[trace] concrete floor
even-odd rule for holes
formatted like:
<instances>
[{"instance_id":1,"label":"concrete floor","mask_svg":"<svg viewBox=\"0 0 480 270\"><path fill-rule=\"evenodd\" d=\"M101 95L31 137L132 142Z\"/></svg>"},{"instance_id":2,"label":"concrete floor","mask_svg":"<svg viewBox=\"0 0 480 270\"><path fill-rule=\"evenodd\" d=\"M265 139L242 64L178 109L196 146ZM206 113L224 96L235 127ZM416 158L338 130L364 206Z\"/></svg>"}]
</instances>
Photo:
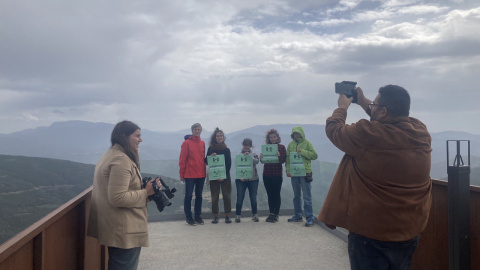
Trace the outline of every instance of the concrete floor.
<instances>
[{"instance_id":1,"label":"concrete floor","mask_svg":"<svg viewBox=\"0 0 480 270\"><path fill-rule=\"evenodd\" d=\"M303 223L288 223L287 219L291 216L281 216L278 223L266 223L264 215L257 224L248 217L243 217L241 223L226 224L222 218L218 224L212 224L210 219L205 219L205 225L189 226L183 221L149 222L150 247L142 249L139 268L148 270L171 269L316 269L335 270L350 269L347 248L348 244L318 225L311 227L305 227Z\"/></svg>"}]
</instances>

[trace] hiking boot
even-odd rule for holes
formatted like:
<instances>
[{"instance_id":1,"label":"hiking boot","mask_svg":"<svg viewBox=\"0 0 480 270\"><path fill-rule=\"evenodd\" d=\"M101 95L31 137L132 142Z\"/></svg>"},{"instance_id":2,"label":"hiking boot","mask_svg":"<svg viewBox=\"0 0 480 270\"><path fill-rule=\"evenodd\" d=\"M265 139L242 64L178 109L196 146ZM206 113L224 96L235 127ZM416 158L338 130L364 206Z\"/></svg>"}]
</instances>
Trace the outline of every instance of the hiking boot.
<instances>
[{"instance_id":1,"label":"hiking boot","mask_svg":"<svg viewBox=\"0 0 480 270\"><path fill-rule=\"evenodd\" d=\"M295 216L292 217L287 220L289 222L301 222L303 221L302 217L298 218Z\"/></svg>"},{"instance_id":2,"label":"hiking boot","mask_svg":"<svg viewBox=\"0 0 480 270\"><path fill-rule=\"evenodd\" d=\"M212 224L217 224L219 220L218 221L218 217L215 216L212 221Z\"/></svg>"},{"instance_id":3,"label":"hiking boot","mask_svg":"<svg viewBox=\"0 0 480 270\"><path fill-rule=\"evenodd\" d=\"M196 226L195 221L191 218L187 218L186 221L187 224L191 226Z\"/></svg>"},{"instance_id":4,"label":"hiking boot","mask_svg":"<svg viewBox=\"0 0 480 270\"><path fill-rule=\"evenodd\" d=\"M252 218L253 221L255 222L259 222L259 217L258 219L257 215L254 215Z\"/></svg>"},{"instance_id":5,"label":"hiking boot","mask_svg":"<svg viewBox=\"0 0 480 270\"><path fill-rule=\"evenodd\" d=\"M225 223L227 223L227 224L232 222L229 216L226 216L225 219Z\"/></svg>"},{"instance_id":6,"label":"hiking boot","mask_svg":"<svg viewBox=\"0 0 480 270\"><path fill-rule=\"evenodd\" d=\"M195 220L195 223L200 225L204 225L204 222L202 218L200 217L195 217L194 222Z\"/></svg>"},{"instance_id":7,"label":"hiking boot","mask_svg":"<svg viewBox=\"0 0 480 270\"><path fill-rule=\"evenodd\" d=\"M241 221L241 216L237 215L235 218L235 222L238 223L242 222Z\"/></svg>"}]
</instances>

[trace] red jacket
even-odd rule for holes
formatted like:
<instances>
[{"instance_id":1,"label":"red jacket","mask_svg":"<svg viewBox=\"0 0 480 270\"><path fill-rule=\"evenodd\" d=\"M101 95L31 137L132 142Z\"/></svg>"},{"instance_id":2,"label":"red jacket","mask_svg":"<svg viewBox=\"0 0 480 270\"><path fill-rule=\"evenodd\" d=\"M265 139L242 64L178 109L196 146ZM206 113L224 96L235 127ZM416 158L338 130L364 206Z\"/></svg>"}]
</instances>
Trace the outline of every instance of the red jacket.
<instances>
[{"instance_id":1,"label":"red jacket","mask_svg":"<svg viewBox=\"0 0 480 270\"><path fill-rule=\"evenodd\" d=\"M181 179L188 178L206 178L206 166L204 162L205 150L205 142L201 140L201 138L197 136L191 136L181 144L181 150L179 160L179 173Z\"/></svg>"}]
</instances>

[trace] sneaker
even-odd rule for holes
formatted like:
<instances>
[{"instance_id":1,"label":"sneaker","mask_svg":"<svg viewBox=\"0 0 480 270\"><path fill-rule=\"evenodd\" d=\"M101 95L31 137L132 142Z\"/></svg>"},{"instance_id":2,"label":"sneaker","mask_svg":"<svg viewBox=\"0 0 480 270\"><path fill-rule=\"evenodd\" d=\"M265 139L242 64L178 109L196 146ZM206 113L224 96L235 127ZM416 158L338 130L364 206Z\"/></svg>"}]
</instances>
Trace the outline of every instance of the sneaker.
<instances>
[{"instance_id":1,"label":"sneaker","mask_svg":"<svg viewBox=\"0 0 480 270\"><path fill-rule=\"evenodd\" d=\"M196 224L204 225L204 222L202 218L200 217L195 217L194 221L195 221Z\"/></svg>"},{"instance_id":2,"label":"sneaker","mask_svg":"<svg viewBox=\"0 0 480 270\"><path fill-rule=\"evenodd\" d=\"M302 217L298 218L295 216L292 217L287 220L289 222L301 222L303 221Z\"/></svg>"},{"instance_id":3,"label":"sneaker","mask_svg":"<svg viewBox=\"0 0 480 270\"><path fill-rule=\"evenodd\" d=\"M196 226L195 222L192 218L188 218L187 220L186 218L186 223L191 226Z\"/></svg>"},{"instance_id":4,"label":"sneaker","mask_svg":"<svg viewBox=\"0 0 480 270\"><path fill-rule=\"evenodd\" d=\"M274 222L278 222L279 221L279 217L280 216L276 215L274 217Z\"/></svg>"},{"instance_id":5,"label":"sneaker","mask_svg":"<svg viewBox=\"0 0 480 270\"><path fill-rule=\"evenodd\" d=\"M217 219L219 218L215 216L212 221L213 224L217 224L219 220Z\"/></svg>"},{"instance_id":6,"label":"sneaker","mask_svg":"<svg viewBox=\"0 0 480 270\"><path fill-rule=\"evenodd\" d=\"M266 222L269 222L274 223L275 221L275 215L270 215L266 218Z\"/></svg>"},{"instance_id":7,"label":"sneaker","mask_svg":"<svg viewBox=\"0 0 480 270\"><path fill-rule=\"evenodd\" d=\"M232 222L229 216L226 216L225 219L225 223L227 223L227 224Z\"/></svg>"},{"instance_id":8,"label":"sneaker","mask_svg":"<svg viewBox=\"0 0 480 270\"><path fill-rule=\"evenodd\" d=\"M307 220L306 224L305 222L305 227L310 227L314 225L314 220Z\"/></svg>"},{"instance_id":9,"label":"sneaker","mask_svg":"<svg viewBox=\"0 0 480 270\"><path fill-rule=\"evenodd\" d=\"M253 221L255 222L259 222L259 217L258 219L257 215L254 215L252 218Z\"/></svg>"},{"instance_id":10,"label":"sneaker","mask_svg":"<svg viewBox=\"0 0 480 270\"><path fill-rule=\"evenodd\" d=\"M237 215L235 218L235 222L238 223L242 222L241 221L241 216Z\"/></svg>"}]
</instances>

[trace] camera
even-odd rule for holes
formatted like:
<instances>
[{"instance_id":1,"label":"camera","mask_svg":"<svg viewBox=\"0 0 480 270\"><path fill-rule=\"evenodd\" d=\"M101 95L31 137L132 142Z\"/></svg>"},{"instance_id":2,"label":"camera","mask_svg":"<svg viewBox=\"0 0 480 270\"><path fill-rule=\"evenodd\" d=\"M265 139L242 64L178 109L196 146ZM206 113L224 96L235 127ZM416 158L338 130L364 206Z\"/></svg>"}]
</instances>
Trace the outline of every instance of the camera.
<instances>
[{"instance_id":1,"label":"camera","mask_svg":"<svg viewBox=\"0 0 480 270\"><path fill-rule=\"evenodd\" d=\"M176 188L170 189L168 185L166 185L164 181L160 177L160 181L161 183L163 188L162 189L157 185L156 181L153 181L152 184L155 194L148 196L148 199L152 200L156 203L157 209L161 212L164 210L165 206L170 206L172 203L168 200L174 197L174 193L177 191ZM143 188L145 188L146 184L153 178L150 177L146 177L142 179L143 184Z\"/></svg>"},{"instance_id":2,"label":"camera","mask_svg":"<svg viewBox=\"0 0 480 270\"><path fill-rule=\"evenodd\" d=\"M335 83L335 93L339 94L343 94L347 96L348 98L353 97L353 99L352 103L356 103L357 101L357 94L355 90L355 89L357 82L349 81L341 81L343 82L338 83L340 82Z\"/></svg>"}]
</instances>

